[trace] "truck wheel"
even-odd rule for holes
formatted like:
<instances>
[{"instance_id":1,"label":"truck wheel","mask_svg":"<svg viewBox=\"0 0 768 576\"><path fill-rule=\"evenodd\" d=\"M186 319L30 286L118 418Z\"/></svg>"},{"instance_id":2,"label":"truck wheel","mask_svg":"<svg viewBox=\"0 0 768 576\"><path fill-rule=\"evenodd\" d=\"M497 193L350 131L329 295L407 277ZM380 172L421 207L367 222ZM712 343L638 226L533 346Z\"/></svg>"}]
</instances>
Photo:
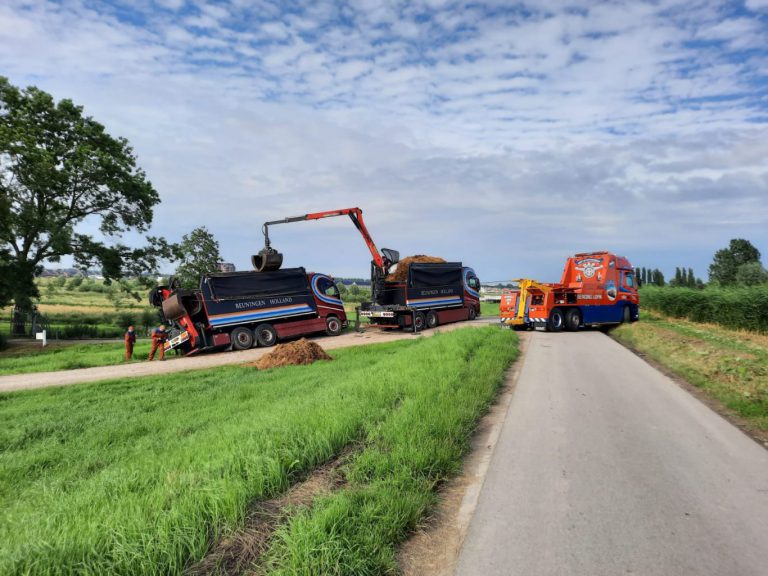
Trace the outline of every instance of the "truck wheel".
<instances>
[{"instance_id":1,"label":"truck wheel","mask_svg":"<svg viewBox=\"0 0 768 576\"><path fill-rule=\"evenodd\" d=\"M342 324L338 317L334 316L328 316L326 319L326 334L329 336L337 336L341 334L342 330Z\"/></svg>"},{"instance_id":2,"label":"truck wheel","mask_svg":"<svg viewBox=\"0 0 768 576\"><path fill-rule=\"evenodd\" d=\"M257 340L259 345L263 347L272 347L277 341L277 330L270 324L262 324L257 326L255 330Z\"/></svg>"},{"instance_id":3,"label":"truck wheel","mask_svg":"<svg viewBox=\"0 0 768 576\"><path fill-rule=\"evenodd\" d=\"M414 320L415 331L419 332L424 330L425 324L425 315L421 312L416 312Z\"/></svg>"},{"instance_id":4,"label":"truck wheel","mask_svg":"<svg viewBox=\"0 0 768 576\"><path fill-rule=\"evenodd\" d=\"M564 316L562 310L559 308L554 308L551 312L547 324L547 330L553 332L559 332L563 330L564 326Z\"/></svg>"},{"instance_id":5,"label":"truck wheel","mask_svg":"<svg viewBox=\"0 0 768 576\"><path fill-rule=\"evenodd\" d=\"M439 323L437 312L430 310L426 316L426 326L431 329L437 327Z\"/></svg>"},{"instance_id":6,"label":"truck wheel","mask_svg":"<svg viewBox=\"0 0 768 576\"><path fill-rule=\"evenodd\" d=\"M237 327L231 331L230 336L233 348L237 350L243 350L250 349L254 343L254 335L252 331L245 327Z\"/></svg>"},{"instance_id":7,"label":"truck wheel","mask_svg":"<svg viewBox=\"0 0 768 576\"><path fill-rule=\"evenodd\" d=\"M581 323L581 315L578 309L572 308L567 311L565 318L565 326L566 330L571 331L577 331Z\"/></svg>"},{"instance_id":8,"label":"truck wheel","mask_svg":"<svg viewBox=\"0 0 768 576\"><path fill-rule=\"evenodd\" d=\"M470 306L468 317L469 321L475 320L477 317L477 312L474 306Z\"/></svg>"},{"instance_id":9,"label":"truck wheel","mask_svg":"<svg viewBox=\"0 0 768 576\"><path fill-rule=\"evenodd\" d=\"M622 323L627 324L631 322L631 313L630 308L629 306L625 306L623 312L623 314Z\"/></svg>"}]
</instances>

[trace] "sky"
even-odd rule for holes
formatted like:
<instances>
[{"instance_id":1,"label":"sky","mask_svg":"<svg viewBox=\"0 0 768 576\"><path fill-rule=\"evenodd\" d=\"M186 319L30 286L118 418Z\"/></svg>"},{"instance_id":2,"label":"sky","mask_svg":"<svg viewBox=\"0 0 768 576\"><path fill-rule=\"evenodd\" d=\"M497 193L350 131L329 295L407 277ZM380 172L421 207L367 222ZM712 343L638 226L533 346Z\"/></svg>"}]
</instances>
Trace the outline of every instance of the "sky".
<instances>
[{"instance_id":1,"label":"sky","mask_svg":"<svg viewBox=\"0 0 768 576\"><path fill-rule=\"evenodd\" d=\"M627 256L635 266L658 267L670 277L676 266L692 267L704 280L714 252L736 237L749 239L768 257L768 0L731 2L678 0L488 2L359 0L354 2L141 0L107 2L4 0L0 6L0 73L17 86L35 85L59 99L70 98L115 135L126 137L162 200L155 210L152 232L176 241L197 226L206 226L219 242L223 257L244 271L263 244L262 221L358 205L378 246L398 249L402 255L431 254L472 266L484 281L529 277L556 282L566 257L579 251L608 250ZM273 227L272 244L285 254L285 264L352 278L368 276L370 256L359 234L346 217Z\"/></svg>"}]
</instances>

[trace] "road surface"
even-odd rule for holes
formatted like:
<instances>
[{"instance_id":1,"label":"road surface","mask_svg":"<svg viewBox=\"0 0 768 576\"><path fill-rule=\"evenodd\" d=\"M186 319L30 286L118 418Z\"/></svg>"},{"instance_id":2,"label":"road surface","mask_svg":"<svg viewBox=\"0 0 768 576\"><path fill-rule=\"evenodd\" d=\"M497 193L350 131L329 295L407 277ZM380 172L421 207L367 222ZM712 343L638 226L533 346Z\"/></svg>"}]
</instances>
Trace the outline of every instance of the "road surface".
<instances>
[{"instance_id":1,"label":"road surface","mask_svg":"<svg viewBox=\"0 0 768 576\"><path fill-rule=\"evenodd\" d=\"M532 334L518 383L458 560L458 576L570 576L614 576L630 574L645 576L763 576L768 574L768 452L655 369L600 332Z\"/></svg>"},{"instance_id":2,"label":"road surface","mask_svg":"<svg viewBox=\"0 0 768 576\"><path fill-rule=\"evenodd\" d=\"M60 371L0 376L0 392L55 386L122 378L134 378L140 376L157 375L254 361L272 350L272 348L254 348L244 351L217 352L188 357L177 357L172 353L166 355L166 361L142 362ZM498 325L498 317L483 317L475 320L443 325L434 330L427 330L416 335L406 331L387 331L370 329L362 333L348 331L337 337L314 337L308 339L315 341L327 350L354 346L371 344L431 335L465 327L482 327L490 324Z\"/></svg>"}]
</instances>

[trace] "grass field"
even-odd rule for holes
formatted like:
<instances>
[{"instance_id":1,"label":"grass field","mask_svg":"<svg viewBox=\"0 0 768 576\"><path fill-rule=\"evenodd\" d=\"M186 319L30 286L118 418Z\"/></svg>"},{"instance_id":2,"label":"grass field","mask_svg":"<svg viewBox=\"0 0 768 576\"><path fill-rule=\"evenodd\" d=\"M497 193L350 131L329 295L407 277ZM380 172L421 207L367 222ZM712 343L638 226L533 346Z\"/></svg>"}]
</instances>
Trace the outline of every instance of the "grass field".
<instances>
[{"instance_id":1,"label":"grass field","mask_svg":"<svg viewBox=\"0 0 768 576\"><path fill-rule=\"evenodd\" d=\"M611 333L620 341L643 353L718 400L763 431L768 431L768 336L749 332L728 329L712 324L696 323L680 319L666 317L656 312L643 311L642 321L620 327Z\"/></svg>"},{"instance_id":2,"label":"grass field","mask_svg":"<svg viewBox=\"0 0 768 576\"><path fill-rule=\"evenodd\" d=\"M63 370L121 364L124 360L124 343L99 343L50 345L43 349L40 343L31 344L26 346L12 347L0 352L0 375L4 375ZM134 361L146 360L151 346L149 340L138 340L134 349Z\"/></svg>"},{"instance_id":3,"label":"grass field","mask_svg":"<svg viewBox=\"0 0 768 576\"><path fill-rule=\"evenodd\" d=\"M333 352L334 361L262 372L248 367L230 367L157 377L3 394L0 399L0 506L4 510L0 531L0 574L179 574L190 563L203 557L215 540L240 528L249 501L271 497L352 443L360 447L345 469L347 486L295 516L274 541L267 558L270 569L279 574L386 574L395 571L394 549L435 501L435 487L458 470L475 423L493 399L507 367L517 354L516 334L491 327Z\"/></svg>"}]
</instances>

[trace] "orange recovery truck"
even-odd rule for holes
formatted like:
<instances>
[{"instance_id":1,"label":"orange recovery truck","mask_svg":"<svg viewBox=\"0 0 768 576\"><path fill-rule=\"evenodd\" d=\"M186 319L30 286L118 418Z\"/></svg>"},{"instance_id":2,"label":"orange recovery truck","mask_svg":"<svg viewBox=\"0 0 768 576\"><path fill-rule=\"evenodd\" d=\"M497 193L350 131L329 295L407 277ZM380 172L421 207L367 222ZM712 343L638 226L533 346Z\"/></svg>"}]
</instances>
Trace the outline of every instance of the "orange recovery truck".
<instances>
[{"instance_id":1,"label":"orange recovery truck","mask_svg":"<svg viewBox=\"0 0 768 576\"><path fill-rule=\"evenodd\" d=\"M602 251L577 254L567 259L560 283L543 283L530 279L516 279L517 287L505 290L502 294L500 306L500 318L502 325L520 329L544 328L548 331L557 332L564 330L575 331L581 327L608 325L638 321L639 317L639 298L634 270L627 258Z\"/></svg>"}]
</instances>

